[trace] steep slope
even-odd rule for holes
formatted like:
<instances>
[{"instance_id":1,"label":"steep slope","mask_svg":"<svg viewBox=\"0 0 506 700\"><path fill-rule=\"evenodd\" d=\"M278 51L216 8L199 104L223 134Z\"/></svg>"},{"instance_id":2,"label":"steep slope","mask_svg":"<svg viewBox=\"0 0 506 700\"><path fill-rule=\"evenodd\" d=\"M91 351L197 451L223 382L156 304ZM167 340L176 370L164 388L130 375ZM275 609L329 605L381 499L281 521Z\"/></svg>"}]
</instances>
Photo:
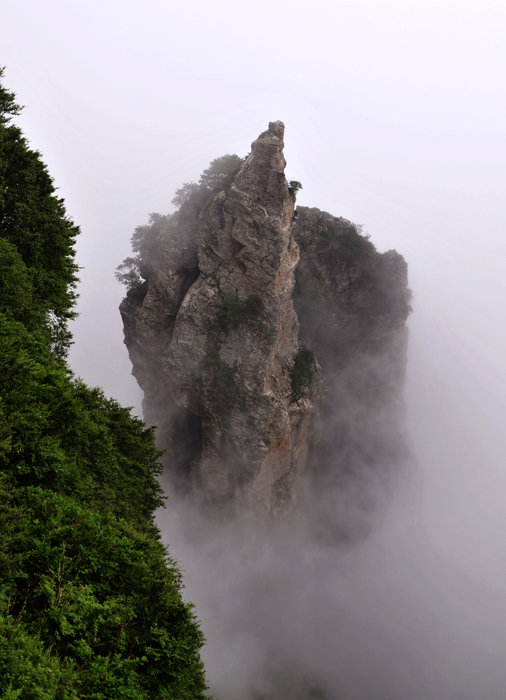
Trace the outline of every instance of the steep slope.
<instances>
[{"instance_id":1,"label":"steep slope","mask_svg":"<svg viewBox=\"0 0 506 700\"><path fill-rule=\"evenodd\" d=\"M169 698L203 700L206 686L199 650L205 641L191 606L181 597L181 573L162 542L153 514L165 502L157 477L162 469L152 429L101 392L74 378L63 357L71 339L66 323L73 314L76 281L73 242L79 229L67 218L62 200L57 199L54 184L38 153L30 149L19 128L8 122L18 111L13 95L0 85L0 631L0 698L74 700L80 698L146 700Z\"/></svg>"},{"instance_id":2,"label":"steep slope","mask_svg":"<svg viewBox=\"0 0 506 700\"><path fill-rule=\"evenodd\" d=\"M191 494L215 513L239 508L275 514L290 510L306 483L341 489L348 473L358 482L370 467L375 474L385 474L384 462L398 462L404 449L399 430L399 410L406 351L404 323L410 310L406 263L394 250L381 255L353 224L320 211L301 207L294 212L294 195L284 176L283 124L275 121L252 145L252 151L227 189L188 198L159 234L142 263L148 291L142 300L128 294L120 307L134 373L145 393L145 419L158 426L158 444L167 450L167 470L176 488Z\"/></svg>"}]
</instances>

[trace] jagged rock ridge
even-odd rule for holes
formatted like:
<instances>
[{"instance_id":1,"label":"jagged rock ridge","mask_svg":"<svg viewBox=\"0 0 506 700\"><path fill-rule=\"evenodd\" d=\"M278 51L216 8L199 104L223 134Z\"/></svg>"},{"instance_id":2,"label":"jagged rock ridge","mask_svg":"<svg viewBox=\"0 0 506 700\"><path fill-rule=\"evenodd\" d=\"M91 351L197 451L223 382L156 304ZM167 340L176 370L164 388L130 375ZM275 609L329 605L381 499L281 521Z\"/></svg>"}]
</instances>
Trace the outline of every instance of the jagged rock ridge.
<instances>
[{"instance_id":1,"label":"jagged rock ridge","mask_svg":"<svg viewBox=\"0 0 506 700\"><path fill-rule=\"evenodd\" d=\"M299 208L294 216L294 199L284 175L283 124L275 121L252 145L252 150L229 188L198 204L185 203L158 236L146 264L147 294L139 305L127 297L120 306L133 372L145 394L144 407L146 421L157 424L159 444L167 449L166 460L174 486L193 495L214 512L239 508L272 513L289 510L298 496L303 474L312 473L317 483L353 467L351 434L355 431L326 397L320 363L329 390L346 404L343 388L351 376L354 387L357 379L368 395L366 400L351 389L353 410L361 413L362 439L373 439L375 420L385 406L395 413L399 398L405 355L404 323L408 313L406 264L394 250L381 256L351 223L314 209ZM328 439L320 440L325 424L342 435L340 447ZM391 435L397 428L398 418L390 415ZM373 357L378 370L363 369ZM390 374L387 380L383 371L388 365Z\"/></svg>"}]
</instances>

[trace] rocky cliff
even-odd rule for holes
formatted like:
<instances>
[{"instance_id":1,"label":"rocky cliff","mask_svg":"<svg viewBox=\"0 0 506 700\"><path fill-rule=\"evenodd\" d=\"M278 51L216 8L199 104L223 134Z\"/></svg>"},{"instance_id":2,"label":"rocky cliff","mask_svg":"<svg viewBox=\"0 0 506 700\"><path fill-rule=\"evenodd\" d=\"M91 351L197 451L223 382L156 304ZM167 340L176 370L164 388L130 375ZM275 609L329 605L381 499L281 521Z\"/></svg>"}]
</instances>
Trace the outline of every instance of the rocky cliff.
<instances>
[{"instance_id":1,"label":"rocky cliff","mask_svg":"<svg viewBox=\"0 0 506 700\"><path fill-rule=\"evenodd\" d=\"M379 473L400 454L399 403L405 359L405 321L409 312L406 263L394 250L381 255L353 224L315 209L294 208L295 195L284 177L283 124L275 121L254 143L239 172L220 191L194 191L157 234L142 261L143 294L127 296L120 306L133 372L145 394L144 407L146 421L157 425L159 445L167 450L165 457L170 478L177 491L190 494L212 513L232 512L237 508L274 514L289 511L303 490L303 484L340 485L345 474L362 475L369 470Z\"/></svg>"},{"instance_id":2,"label":"rocky cliff","mask_svg":"<svg viewBox=\"0 0 506 700\"><path fill-rule=\"evenodd\" d=\"M369 238L361 234L361 229L345 219L314 209L299 206L293 235L301 250L293 298L300 325L300 339L315 351L326 383L326 399L323 411L321 436L314 459L316 467L311 482L313 525L318 521L330 537L366 531L374 518L376 506L388 492L393 479L408 456L402 432L403 403L402 399L407 347L406 320L411 310L406 261L394 250L379 254Z\"/></svg>"}]
</instances>

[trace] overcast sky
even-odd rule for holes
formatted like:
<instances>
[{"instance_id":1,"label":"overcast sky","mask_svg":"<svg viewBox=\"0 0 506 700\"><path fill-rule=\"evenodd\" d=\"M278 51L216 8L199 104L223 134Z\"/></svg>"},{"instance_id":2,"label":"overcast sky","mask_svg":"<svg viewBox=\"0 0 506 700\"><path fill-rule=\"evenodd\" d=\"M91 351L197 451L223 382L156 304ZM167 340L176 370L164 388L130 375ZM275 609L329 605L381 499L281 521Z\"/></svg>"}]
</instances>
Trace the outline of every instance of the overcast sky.
<instances>
[{"instance_id":1,"label":"overcast sky","mask_svg":"<svg viewBox=\"0 0 506 700\"><path fill-rule=\"evenodd\" d=\"M139 407L140 394L131 376L117 308L123 294L112 273L128 252L130 234L153 212L170 213L173 194L184 181L196 179L213 158L228 153L247 154L252 140L274 119L286 122L287 176L303 182L297 203L320 208L364 225L379 250L397 249L408 262L414 296L407 392L411 438L420 462L420 520L428 545L499 607L506 607L506 430L506 246L505 242L506 128L506 5L503 0L352 0L257 0L248 4L233 0L171 2L164 0L3 0L0 27L0 65L6 66L5 83L26 107L18 122L46 162L73 219L81 226L78 254L82 281L71 363L77 374L127 404ZM466 629L471 638L480 624L474 616Z\"/></svg>"}]
</instances>

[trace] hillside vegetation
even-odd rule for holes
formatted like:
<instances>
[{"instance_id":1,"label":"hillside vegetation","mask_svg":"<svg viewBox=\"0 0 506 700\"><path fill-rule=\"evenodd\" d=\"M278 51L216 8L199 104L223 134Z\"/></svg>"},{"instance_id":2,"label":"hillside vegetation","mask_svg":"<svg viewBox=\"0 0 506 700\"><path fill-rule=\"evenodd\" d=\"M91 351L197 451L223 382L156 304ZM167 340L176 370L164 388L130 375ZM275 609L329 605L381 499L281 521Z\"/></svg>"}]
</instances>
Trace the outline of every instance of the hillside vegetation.
<instances>
[{"instance_id":1,"label":"hillside vegetation","mask_svg":"<svg viewBox=\"0 0 506 700\"><path fill-rule=\"evenodd\" d=\"M70 221L43 162L10 119L19 112L14 95L0 85L0 533L0 700L50 700L86 698L92 700L203 699L206 686L199 650L204 640L191 606L181 599L181 573L163 546L152 515L163 503L163 495L156 478L162 469L152 430L113 400L75 378L64 360L71 340L67 324L74 314L77 265L74 260L74 242L79 229Z\"/></svg>"}]
</instances>

